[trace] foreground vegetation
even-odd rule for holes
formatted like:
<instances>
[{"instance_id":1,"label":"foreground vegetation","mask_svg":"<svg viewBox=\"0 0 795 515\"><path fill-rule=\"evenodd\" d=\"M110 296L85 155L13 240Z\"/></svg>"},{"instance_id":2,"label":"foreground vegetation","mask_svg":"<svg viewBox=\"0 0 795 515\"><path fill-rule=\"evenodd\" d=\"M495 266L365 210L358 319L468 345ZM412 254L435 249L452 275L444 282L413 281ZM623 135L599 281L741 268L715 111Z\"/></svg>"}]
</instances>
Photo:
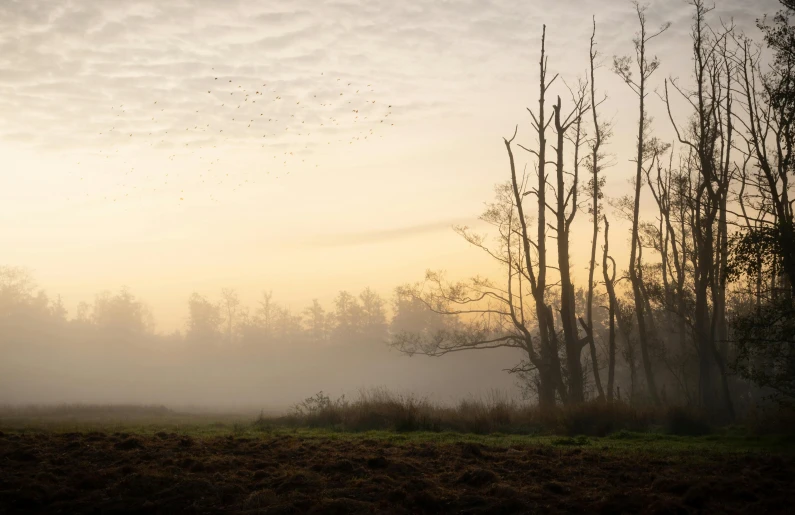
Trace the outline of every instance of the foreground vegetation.
<instances>
[{"instance_id":1,"label":"foreground vegetation","mask_svg":"<svg viewBox=\"0 0 795 515\"><path fill-rule=\"evenodd\" d=\"M0 510L4 513L168 513L188 511L198 513L423 513L664 513L715 512L786 513L795 469L795 439L782 436L753 434L744 428L721 428L700 436L667 435L663 428L639 433L621 429L604 436L570 436L528 432L466 434L449 430L356 430L333 424L321 427L319 413L268 418L239 415L181 414L162 408L74 407L0 409ZM345 420L347 408L334 408Z\"/></svg>"},{"instance_id":2,"label":"foreground vegetation","mask_svg":"<svg viewBox=\"0 0 795 515\"><path fill-rule=\"evenodd\" d=\"M241 438L268 438L288 436L311 440L378 441L390 443L476 443L496 447L525 446L547 446L608 451L626 450L677 453L681 451L732 452L761 451L776 453L790 453L795 450L792 415L780 410L751 415L741 424L722 427L709 426L697 413L681 408L661 410L638 410L623 404L588 403L579 406L545 410L492 396L490 400L467 400L453 406L440 406L418 397L392 394L384 390L370 390L351 402L344 399L332 400L321 392L295 406L291 413L275 415L245 413L179 412L160 406L99 406L83 405L7 407L0 408L0 430L10 434L104 433L149 436L165 433L196 438L232 437Z\"/></svg>"},{"instance_id":3,"label":"foreground vegetation","mask_svg":"<svg viewBox=\"0 0 795 515\"><path fill-rule=\"evenodd\" d=\"M161 406L64 406L0 407L0 513L175 513L373 513L663 513L718 512L786 513L795 470L795 436L775 432L770 421L712 428L686 410L644 411L617 404L596 403L547 411L499 399L463 402L456 406L438 406L418 398L375 390L352 401L332 400L321 394L303 401L288 415L201 413L178 412Z\"/></svg>"}]
</instances>

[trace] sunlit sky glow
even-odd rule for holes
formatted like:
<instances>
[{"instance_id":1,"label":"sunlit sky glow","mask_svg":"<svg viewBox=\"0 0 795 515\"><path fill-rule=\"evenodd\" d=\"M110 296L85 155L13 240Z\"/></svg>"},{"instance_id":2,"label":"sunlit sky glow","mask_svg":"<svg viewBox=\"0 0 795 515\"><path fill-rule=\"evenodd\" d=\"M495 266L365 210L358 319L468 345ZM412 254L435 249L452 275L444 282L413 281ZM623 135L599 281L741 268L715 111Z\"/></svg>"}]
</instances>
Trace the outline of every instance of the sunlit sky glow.
<instances>
[{"instance_id":1,"label":"sunlit sky glow","mask_svg":"<svg viewBox=\"0 0 795 515\"><path fill-rule=\"evenodd\" d=\"M190 293L197 290L213 297L224 287L235 287L249 304L265 289L298 310L316 297L327 304L339 289L359 290L368 285L387 295L397 284L421 279L425 268L445 268L453 278L489 272L490 263L451 231L452 224L474 224L495 183L509 178L502 136L509 136L518 122L521 142L533 144L526 106L537 106L537 63L542 23L547 23L550 69L572 85L586 70L592 13L604 65L598 72L598 88L610 95L600 114L614 121L614 137L608 148L616 164L607 171L607 196L624 195L631 176L636 100L608 68L613 54L630 54L637 20L628 1L334 1L97 1L2 0L0 14L0 264L28 266L48 293L61 294L70 310L100 290L127 287L150 304L161 331L183 327ZM663 65L651 82L659 89L665 77L689 77L690 8L685 1L653 1L648 12L651 27L670 20L674 26L652 46ZM777 1L718 0L713 22L731 20L757 40L754 19L778 9ZM575 273L587 266L587 213L582 212L573 253ZM660 99L651 96L656 135L668 140L673 137ZM618 258L628 236L617 221L611 244ZM561 80L554 93L569 97Z\"/></svg>"}]
</instances>

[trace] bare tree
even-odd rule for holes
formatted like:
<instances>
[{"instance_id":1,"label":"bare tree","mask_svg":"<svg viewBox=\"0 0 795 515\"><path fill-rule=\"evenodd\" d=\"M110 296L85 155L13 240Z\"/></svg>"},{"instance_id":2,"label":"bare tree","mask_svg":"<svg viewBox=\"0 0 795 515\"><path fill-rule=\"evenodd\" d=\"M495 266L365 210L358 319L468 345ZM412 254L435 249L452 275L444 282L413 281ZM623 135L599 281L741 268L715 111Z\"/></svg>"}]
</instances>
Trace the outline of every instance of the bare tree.
<instances>
[{"instance_id":1,"label":"bare tree","mask_svg":"<svg viewBox=\"0 0 795 515\"><path fill-rule=\"evenodd\" d=\"M547 120L545 114L546 93L557 78L557 74L547 81L548 59L546 55L546 24L542 29L541 52L539 63L539 106L537 114L528 108L538 140L538 150L521 147L536 157L537 186L534 190L524 191L524 180L520 183L518 179L511 144L515 137L505 141L511 168L511 184L519 221L524 260L524 273L529 284L534 303L540 343L539 392L539 402L544 405L551 405L555 403L555 389L565 402L568 395L561 376L558 352L558 342L554 324L554 318L551 307L546 303L547 277L546 233L547 228L546 215L547 203L546 198L547 186L546 163L546 131L552 120ZM528 230L523 202L524 197L533 193L537 201L537 238L534 243ZM531 257L531 244L535 249L537 260L537 274L534 269Z\"/></svg>"},{"instance_id":2,"label":"bare tree","mask_svg":"<svg viewBox=\"0 0 795 515\"><path fill-rule=\"evenodd\" d=\"M590 108L585 101L587 84L581 83L579 90L572 93L574 106L569 114L564 118L561 112L561 98L557 97L557 102L554 106L554 124L557 140L554 148L556 153L556 183L553 189L556 200L555 208L549 207L555 217L554 233L557 246L558 265L560 276L560 316L563 329L567 362L568 392L570 402L577 403L584 401L583 373L581 362L581 351L589 340L588 336L580 338L577 326L577 315L569 252L570 230L578 209L577 200L579 161L579 154L582 138L582 121L584 113ZM571 139L574 147L573 172L566 172L564 145L569 129L574 129L574 135ZM569 173L573 177L567 185L566 177ZM590 327L583 323L587 332L590 332Z\"/></svg>"},{"instance_id":3,"label":"bare tree","mask_svg":"<svg viewBox=\"0 0 795 515\"><path fill-rule=\"evenodd\" d=\"M607 390L607 401L612 403L613 397L613 389L615 377L616 337L616 317L617 301L614 286L616 277L616 268L615 261L609 255L609 223L605 215L604 220L605 229L604 232L604 240L602 266L605 286L608 293L608 314L609 318L608 337L608 367ZM612 267L612 273L608 273L608 260L610 260Z\"/></svg>"},{"instance_id":4,"label":"bare tree","mask_svg":"<svg viewBox=\"0 0 795 515\"><path fill-rule=\"evenodd\" d=\"M643 164L649 159L648 128L650 121L647 114L645 102L649 93L647 81L659 67L660 63L656 56L649 59L647 55L647 44L670 28L670 23L663 24L657 32L649 33L646 27L646 7L634 2L640 28L633 42L635 49L635 59L638 70L638 80L633 79L632 66L632 57L614 57L614 70L625 82L639 98L639 112L635 183L629 273L633 291L642 359L650 397L656 406L660 404L649 348L650 335L647 329L647 324L638 261L640 196L643 177Z\"/></svg>"},{"instance_id":5,"label":"bare tree","mask_svg":"<svg viewBox=\"0 0 795 515\"><path fill-rule=\"evenodd\" d=\"M544 383L550 376L540 374L544 366L531 332L533 320L526 304L524 291L526 278L522 269L523 250L512 185L504 184L496 187L496 200L488 206L481 219L497 230L496 245L490 245L485 237L473 232L467 227L458 227L456 231L471 244L487 253L502 266L506 279L503 284L496 284L491 280L475 277L467 281L451 283L439 272L428 272L424 283L400 288L397 295L415 299L431 312L447 317L445 323L426 334L402 331L393 336L392 344L404 353L437 356L468 350L479 350L505 347L521 349L526 357L512 372L538 372L538 390L540 403L547 406L554 404L556 384L550 385ZM551 399L544 397L547 388L551 388Z\"/></svg>"},{"instance_id":6,"label":"bare tree","mask_svg":"<svg viewBox=\"0 0 795 515\"><path fill-rule=\"evenodd\" d=\"M691 230L694 237L694 279L695 301L693 328L698 345L700 402L705 409L713 409L721 403L730 419L734 416L730 393L728 387L726 360L716 345L717 328L725 326L725 293L721 291L725 285L725 278L721 278L726 262L726 252L721 247L721 239L727 239L727 228L725 216L731 158L733 119L732 111L731 70L726 53L721 51L732 27L715 34L706 23L706 15L711 11L702 0L692 0L695 11L692 31L695 89L688 92L679 87L675 81L666 81L665 96L669 117L677 135L677 139L692 152L696 178L692 212L693 220ZM692 108L692 118L687 132L680 130L671 113L669 84L679 92ZM715 391L716 367L720 384L720 393Z\"/></svg>"},{"instance_id":7,"label":"bare tree","mask_svg":"<svg viewBox=\"0 0 795 515\"><path fill-rule=\"evenodd\" d=\"M591 111L593 120L594 134L590 147L591 152L588 167L591 174L589 185L591 196L591 205L589 209L592 219L592 241L589 268L588 285L585 327L588 334L588 341L590 349L594 380L600 398L606 398L599 372L599 366L594 338L593 313L597 241L599 230L599 221L601 212L600 201L603 196L602 190L605 180L600 174L602 170L604 157L601 152L601 148L604 141L609 134L609 126L600 125L598 114L598 107L604 99L597 101L596 95L595 76L596 60L599 54L596 49L596 22L594 16L589 55ZM612 390L615 360L614 307L610 302L609 310L610 321L609 346L612 358L608 367L608 400L612 400ZM606 268L606 249L602 265ZM607 247L607 241L605 236L605 250ZM605 282L608 274L605 270Z\"/></svg>"}]
</instances>

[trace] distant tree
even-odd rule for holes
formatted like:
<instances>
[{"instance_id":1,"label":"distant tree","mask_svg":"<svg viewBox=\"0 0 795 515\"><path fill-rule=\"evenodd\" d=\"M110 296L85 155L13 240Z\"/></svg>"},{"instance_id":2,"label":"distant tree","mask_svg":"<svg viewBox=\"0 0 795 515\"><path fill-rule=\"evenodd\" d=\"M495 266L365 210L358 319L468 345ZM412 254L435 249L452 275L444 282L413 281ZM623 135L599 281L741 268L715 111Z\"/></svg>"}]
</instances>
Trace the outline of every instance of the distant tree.
<instances>
[{"instance_id":1,"label":"distant tree","mask_svg":"<svg viewBox=\"0 0 795 515\"><path fill-rule=\"evenodd\" d=\"M346 291L340 291L334 301L335 308L334 315L335 326L332 331L334 339L339 343L349 343L354 340L358 339L361 334L363 317L362 309L357 300L353 295Z\"/></svg>"},{"instance_id":2,"label":"distant tree","mask_svg":"<svg viewBox=\"0 0 795 515\"><path fill-rule=\"evenodd\" d=\"M226 327L225 336L226 343L233 343L235 339L235 334L236 324L240 315L241 305L238 294L234 289L228 288L224 288L221 292L221 304L224 321Z\"/></svg>"},{"instance_id":3,"label":"distant tree","mask_svg":"<svg viewBox=\"0 0 795 515\"><path fill-rule=\"evenodd\" d=\"M26 269L21 267L0 266L0 313L6 313L14 306L20 305L30 298L35 288L35 283L30 272Z\"/></svg>"},{"instance_id":4,"label":"distant tree","mask_svg":"<svg viewBox=\"0 0 795 515\"><path fill-rule=\"evenodd\" d=\"M64 337L64 324L66 317L66 311L59 296L55 302L51 301L44 291L36 291L36 284L30 271L22 267L0 266L0 345L5 344L49 340L60 337Z\"/></svg>"},{"instance_id":5,"label":"distant tree","mask_svg":"<svg viewBox=\"0 0 795 515\"><path fill-rule=\"evenodd\" d=\"M154 321L151 311L125 287L117 294L105 291L96 296L92 312L92 320L98 329L108 336L126 339L138 338L145 334L151 334L154 330Z\"/></svg>"},{"instance_id":6,"label":"distant tree","mask_svg":"<svg viewBox=\"0 0 795 515\"><path fill-rule=\"evenodd\" d=\"M281 307L276 310L274 324L275 337L283 343L295 343L301 334L302 330L302 318L300 314L294 314L289 308Z\"/></svg>"},{"instance_id":7,"label":"distant tree","mask_svg":"<svg viewBox=\"0 0 795 515\"><path fill-rule=\"evenodd\" d=\"M445 318L431 309L420 299L405 287L399 287L395 291L392 301L393 316L388 330L393 336L392 344L394 345L401 340L401 336L407 338L411 335L419 335L426 339L446 327Z\"/></svg>"},{"instance_id":8,"label":"distant tree","mask_svg":"<svg viewBox=\"0 0 795 515\"><path fill-rule=\"evenodd\" d=\"M68 314L67 310L63 303L62 299L60 295L58 295L55 301L51 303L50 309L53 316L56 320L60 321L65 322Z\"/></svg>"},{"instance_id":9,"label":"distant tree","mask_svg":"<svg viewBox=\"0 0 795 515\"><path fill-rule=\"evenodd\" d=\"M313 299L312 305L306 308L303 313L304 326L307 330L309 339L314 343L319 343L327 341L329 334L330 317L317 299Z\"/></svg>"},{"instance_id":10,"label":"distant tree","mask_svg":"<svg viewBox=\"0 0 795 515\"><path fill-rule=\"evenodd\" d=\"M261 301L255 315L257 323L261 328L265 339L269 340L273 337L275 329L275 324L279 308L277 304L273 300L273 295L271 290L266 292L263 292Z\"/></svg>"},{"instance_id":11,"label":"distant tree","mask_svg":"<svg viewBox=\"0 0 795 515\"><path fill-rule=\"evenodd\" d=\"M74 321L80 324L87 325L91 323L91 305L84 301L80 301L77 306L76 312L75 316Z\"/></svg>"},{"instance_id":12,"label":"distant tree","mask_svg":"<svg viewBox=\"0 0 795 515\"><path fill-rule=\"evenodd\" d=\"M384 341L387 336L387 318L385 308L385 303L382 297L368 287L360 293L359 298L361 308L362 328L364 337L372 341L377 342Z\"/></svg>"},{"instance_id":13,"label":"distant tree","mask_svg":"<svg viewBox=\"0 0 795 515\"><path fill-rule=\"evenodd\" d=\"M197 293L193 293L189 300L189 314L186 338L190 343L207 344L213 344L221 341L221 326L223 319L220 306L211 302L204 297Z\"/></svg>"}]
</instances>

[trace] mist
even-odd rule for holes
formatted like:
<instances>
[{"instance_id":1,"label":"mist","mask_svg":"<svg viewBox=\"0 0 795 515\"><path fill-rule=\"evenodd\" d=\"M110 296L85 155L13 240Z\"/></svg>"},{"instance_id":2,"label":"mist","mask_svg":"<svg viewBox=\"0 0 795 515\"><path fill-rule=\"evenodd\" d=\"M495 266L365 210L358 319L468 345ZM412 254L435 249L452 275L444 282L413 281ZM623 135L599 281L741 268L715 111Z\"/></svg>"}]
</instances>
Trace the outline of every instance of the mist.
<instances>
[{"instance_id":1,"label":"mist","mask_svg":"<svg viewBox=\"0 0 795 515\"><path fill-rule=\"evenodd\" d=\"M130 289L99 293L89 302L83 302L70 315L59 298L39 289L28 270L4 266L0 270L0 308L4 314L0 322L0 404L160 404L179 409L287 412L295 404L321 391L333 398L354 398L362 391L381 388L446 404L499 392L513 398L522 395L515 378L503 372L514 365L518 354L512 350L496 350L476 355L464 352L440 358L409 356L389 347L390 333L401 331L423 332L432 328L434 315L417 303L397 295L385 298L368 289L357 293L340 292L329 307L310 300L302 311L286 308L267 291L253 307L241 304L235 291L227 288L215 295L186 295L187 324L180 330L166 334L156 332L153 313Z\"/></svg>"}]
</instances>

